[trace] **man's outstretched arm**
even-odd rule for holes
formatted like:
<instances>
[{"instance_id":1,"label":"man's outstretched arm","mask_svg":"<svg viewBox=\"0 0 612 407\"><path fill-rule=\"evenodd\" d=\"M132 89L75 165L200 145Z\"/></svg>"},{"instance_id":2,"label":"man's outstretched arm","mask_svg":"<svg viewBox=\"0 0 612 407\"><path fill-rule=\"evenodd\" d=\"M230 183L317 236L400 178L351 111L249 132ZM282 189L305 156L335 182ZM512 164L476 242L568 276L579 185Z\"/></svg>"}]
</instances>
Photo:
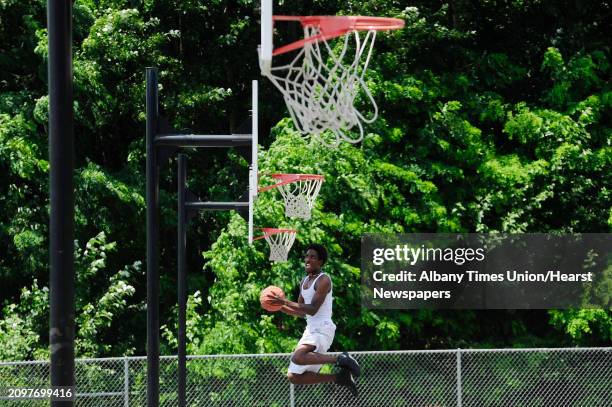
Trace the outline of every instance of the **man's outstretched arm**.
<instances>
[{"instance_id":1,"label":"man's outstretched arm","mask_svg":"<svg viewBox=\"0 0 612 407\"><path fill-rule=\"evenodd\" d=\"M295 316L300 317L304 317L305 315L305 313L298 310L295 310L289 307L284 305L280 310L282 312L286 314Z\"/></svg>"},{"instance_id":2,"label":"man's outstretched arm","mask_svg":"<svg viewBox=\"0 0 612 407\"><path fill-rule=\"evenodd\" d=\"M327 275L317 281L316 291L313 297L311 304L297 303L278 297L275 298L275 303L283 305L283 309L286 307L292 311L301 313L301 315L313 315L317 313L331 287L331 281Z\"/></svg>"},{"instance_id":3,"label":"man's outstretched arm","mask_svg":"<svg viewBox=\"0 0 612 407\"><path fill-rule=\"evenodd\" d=\"M289 315L300 317L304 317L305 316L305 312L299 310L295 310L285 305L284 304L280 310L280 311ZM301 303L303 304L304 302L303 298L300 293L300 295L298 299L298 304Z\"/></svg>"}]
</instances>

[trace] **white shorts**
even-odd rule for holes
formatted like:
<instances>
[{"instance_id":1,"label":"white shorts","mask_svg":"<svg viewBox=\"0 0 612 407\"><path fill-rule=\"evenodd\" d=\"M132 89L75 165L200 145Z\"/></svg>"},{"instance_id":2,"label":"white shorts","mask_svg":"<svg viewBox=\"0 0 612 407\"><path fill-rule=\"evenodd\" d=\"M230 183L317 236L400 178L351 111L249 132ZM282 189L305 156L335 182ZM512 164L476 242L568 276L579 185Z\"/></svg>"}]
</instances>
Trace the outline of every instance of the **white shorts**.
<instances>
[{"instance_id":1,"label":"white shorts","mask_svg":"<svg viewBox=\"0 0 612 407\"><path fill-rule=\"evenodd\" d=\"M315 346L314 352L321 353L325 353L330 347L334 338L336 326L332 321L323 321L321 322L317 322L307 325L302 337L299 341L297 346L305 344ZM288 370L288 372L296 374L301 374L307 371L318 372L323 365L299 365L291 361Z\"/></svg>"}]
</instances>

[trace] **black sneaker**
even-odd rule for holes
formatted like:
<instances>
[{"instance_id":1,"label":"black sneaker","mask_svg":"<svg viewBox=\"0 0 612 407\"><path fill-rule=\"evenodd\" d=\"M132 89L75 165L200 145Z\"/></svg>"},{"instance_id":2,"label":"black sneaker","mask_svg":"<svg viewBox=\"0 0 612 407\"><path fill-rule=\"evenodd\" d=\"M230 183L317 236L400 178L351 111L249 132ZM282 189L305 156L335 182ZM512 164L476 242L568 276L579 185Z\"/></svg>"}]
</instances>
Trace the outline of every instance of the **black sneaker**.
<instances>
[{"instance_id":1,"label":"black sneaker","mask_svg":"<svg viewBox=\"0 0 612 407\"><path fill-rule=\"evenodd\" d=\"M337 365L344 368L349 369L352 375L356 378L360 376L360 368L359 364L356 359L355 359L346 352L344 352L338 356L337 361Z\"/></svg>"},{"instance_id":2,"label":"black sneaker","mask_svg":"<svg viewBox=\"0 0 612 407\"><path fill-rule=\"evenodd\" d=\"M344 386L347 387L353 396L357 397L358 393L356 383L350 371L345 368L341 368L339 372L336 375L336 379L335 383L340 386Z\"/></svg>"}]
</instances>

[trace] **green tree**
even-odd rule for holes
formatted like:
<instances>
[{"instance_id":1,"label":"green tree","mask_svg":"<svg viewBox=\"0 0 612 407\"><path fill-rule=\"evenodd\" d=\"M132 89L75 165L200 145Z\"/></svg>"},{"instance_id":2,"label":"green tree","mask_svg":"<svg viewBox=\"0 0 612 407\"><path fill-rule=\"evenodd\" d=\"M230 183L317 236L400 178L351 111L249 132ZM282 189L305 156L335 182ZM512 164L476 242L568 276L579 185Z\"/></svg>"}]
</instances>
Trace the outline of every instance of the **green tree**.
<instances>
[{"instance_id":1,"label":"green tree","mask_svg":"<svg viewBox=\"0 0 612 407\"><path fill-rule=\"evenodd\" d=\"M190 224L188 253L190 298L189 324L190 352L229 352L290 350L301 329L301 321L261 313L257 301L259 290L271 282L294 294L301 268L299 253L307 242L319 241L329 248L332 258L329 269L338 285L336 310L340 328L336 346L356 349L597 344L609 343L611 322L609 310L451 312L426 310L415 312L361 310L359 294L359 241L363 232L610 232L612 225L612 103L609 5L604 2L498 1L317 1L308 3L287 0L275 3L278 14L324 14L381 15L404 18L406 29L379 35L366 80L381 112L362 144L326 150L307 145L294 131L279 93L265 80L261 80L261 160L264 171L325 173L326 179L311 223L299 223L300 233L290 264L268 266L265 244L246 245L244 222L233 213L202 214ZM90 356L145 352L145 278L141 265L145 258L144 185L144 67L159 67L161 112L177 131L219 134L242 131L250 104L250 79L259 77L256 49L259 39L259 2L253 0L201 2L154 1L138 2L86 0L74 3L76 240L92 244L78 251L78 353ZM46 346L48 327L44 307L48 276L47 45L45 4L39 1L0 1L0 279L0 331L10 343L23 344L22 354L2 354L5 359L38 357ZM247 164L236 151L189 152L189 187L203 199L236 200L246 189ZM175 166L171 161L162 167L161 320L165 322L164 352L174 352L176 315L175 247L176 225ZM258 225L283 226L282 204L275 193L266 193L258 201ZM301 33L298 24L278 24L277 44L287 43Z\"/></svg>"}]
</instances>

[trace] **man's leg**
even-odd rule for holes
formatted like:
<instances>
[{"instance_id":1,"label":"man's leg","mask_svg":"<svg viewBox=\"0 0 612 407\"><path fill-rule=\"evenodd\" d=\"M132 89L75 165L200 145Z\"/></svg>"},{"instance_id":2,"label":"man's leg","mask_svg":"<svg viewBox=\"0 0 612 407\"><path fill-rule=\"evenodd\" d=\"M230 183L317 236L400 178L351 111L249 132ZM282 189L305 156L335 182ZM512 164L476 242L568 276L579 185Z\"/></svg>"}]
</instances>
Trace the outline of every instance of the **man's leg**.
<instances>
[{"instance_id":1,"label":"man's leg","mask_svg":"<svg viewBox=\"0 0 612 407\"><path fill-rule=\"evenodd\" d=\"M291 358L292 362L298 365L310 365L329 364L333 364L337 362L337 356L313 352L317 348L313 345L303 344L297 347L293 354Z\"/></svg>"},{"instance_id":2,"label":"man's leg","mask_svg":"<svg viewBox=\"0 0 612 407\"><path fill-rule=\"evenodd\" d=\"M309 385L325 383L334 383L338 385L347 387L354 396L357 396L357 388L354 379L349 370L341 368L339 372L335 374L323 374L307 371L300 374L290 372L286 375L291 383L297 385Z\"/></svg>"},{"instance_id":3,"label":"man's leg","mask_svg":"<svg viewBox=\"0 0 612 407\"><path fill-rule=\"evenodd\" d=\"M327 363L336 363L326 355L313 352L317 348L313 345L301 344L295 350L291 358L292 362L297 365L319 365ZM288 377L289 381L294 384L315 384L329 382L335 382L337 376L333 374L322 374L308 371L301 373L288 372Z\"/></svg>"},{"instance_id":4,"label":"man's leg","mask_svg":"<svg viewBox=\"0 0 612 407\"><path fill-rule=\"evenodd\" d=\"M303 385L325 383L332 382L338 385L348 387L352 394L356 396L357 392L356 384L350 369L340 365L341 369L337 374L322 374L317 372L307 371L301 373L291 372L291 366L287 376L289 380L292 384ZM317 348L313 345L305 344L299 344L291 358L291 365L295 366L331 364L338 362L342 360L342 356L327 355L313 351Z\"/></svg>"},{"instance_id":5,"label":"man's leg","mask_svg":"<svg viewBox=\"0 0 612 407\"><path fill-rule=\"evenodd\" d=\"M304 385L311 384L315 384L331 382L336 382L336 374L324 374L307 371L301 374L297 374L289 372L287 376L289 380L292 384Z\"/></svg>"},{"instance_id":6,"label":"man's leg","mask_svg":"<svg viewBox=\"0 0 612 407\"><path fill-rule=\"evenodd\" d=\"M297 347L293 354L291 359L294 364L301 365L337 364L340 366L349 369L355 378L360 376L360 366L354 358L345 352L337 356L313 352L317 348L313 345L303 344Z\"/></svg>"}]
</instances>

